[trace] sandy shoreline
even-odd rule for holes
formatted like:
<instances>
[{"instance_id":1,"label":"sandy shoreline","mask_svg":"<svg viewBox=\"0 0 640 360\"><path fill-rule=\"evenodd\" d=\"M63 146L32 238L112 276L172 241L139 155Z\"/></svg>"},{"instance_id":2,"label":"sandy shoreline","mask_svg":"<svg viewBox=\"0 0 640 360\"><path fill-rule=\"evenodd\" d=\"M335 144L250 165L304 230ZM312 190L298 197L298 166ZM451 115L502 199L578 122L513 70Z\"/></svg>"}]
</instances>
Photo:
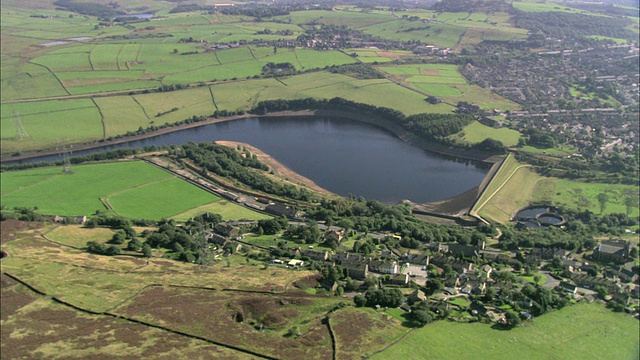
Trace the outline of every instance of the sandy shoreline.
<instances>
[{"instance_id":1,"label":"sandy shoreline","mask_svg":"<svg viewBox=\"0 0 640 360\"><path fill-rule=\"evenodd\" d=\"M266 164L279 177L295 185L300 185L313 191L325 195L337 195L317 185L314 181L299 174L290 169L263 151L249 144L232 141L216 141L216 143L225 146L235 148L239 145L245 147L253 154L257 156L258 160Z\"/></svg>"}]
</instances>

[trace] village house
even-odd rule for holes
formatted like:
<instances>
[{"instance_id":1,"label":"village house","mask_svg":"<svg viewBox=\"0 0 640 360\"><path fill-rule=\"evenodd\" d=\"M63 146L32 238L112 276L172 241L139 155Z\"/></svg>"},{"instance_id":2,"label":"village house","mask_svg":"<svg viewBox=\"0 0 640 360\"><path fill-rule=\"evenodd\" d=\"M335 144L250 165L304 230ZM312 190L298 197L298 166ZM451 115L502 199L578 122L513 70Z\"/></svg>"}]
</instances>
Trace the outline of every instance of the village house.
<instances>
[{"instance_id":1,"label":"village house","mask_svg":"<svg viewBox=\"0 0 640 360\"><path fill-rule=\"evenodd\" d=\"M369 268L367 263L358 261L345 261L340 265L347 270L347 276L353 279L366 279L368 275Z\"/></svg>"},{"instance_id":2,"label":"village house","mask_svg":"<svg viewBox=\"0 0 640 360\"><path fill-rule=\"evenodd\" d=\"M404 254L401 258L402 262L408 263L413 265L426 266L428 265L428 257L427 255L419 254Z\"/></svg>"},{"instance_id":3,"label":"village house","mask_svg":"<svg viewBox=\"0 0 640 360\"><path fill-rule=\"evenodd\" d=\"M600 261L607 262L623 263L628 259L629 247L629 243L625 241L621 240L611 240L607 241L604 241L594 249L593 258Z\"/></svg>"},{"instance_id":4,"label":"village house","mask_svg":"<svg viewBox=\"0 0 640 360\"><path fill-rule=\"evenodd\" d=\"M402 274L398 273L393 275L388 279L387 283L395 285L405 285L409 283L409 275L407 274Z\"/></svg>"},{"instance_id":5,"label":"village house","mask_svg":"<svg viewBox=\"0 0 640 360\"><path fill-rule=\"evenodd\" d=\"M330 257L329 252L327 251L318 251L310 249L309 249L302 251L301 256L308 258L309 260L316 261L327 261Z\"/></svg>"},{"instance_id":6,"label":"village house","mask_svg":"<svg viewBox=\"0 0 640 360\"><path fill-rule=\"evenodd\" d=\"M385 274L395 274L399 272L399 268L396 261L378 260L373 260L369 262L369 270L372 271Z\"/></svg>"},{"instance_id":7,"label":"village house","mask_svg":"<svg viewBox=\"0 0 640 360\"><path fill-rule=\"evenodd\" d=\"M237 239L239 236L239 229L229 224L224 223L220 223L215 226L215 232L223 236L228 237L233 239Z\"/></svg>"}]
</instances>

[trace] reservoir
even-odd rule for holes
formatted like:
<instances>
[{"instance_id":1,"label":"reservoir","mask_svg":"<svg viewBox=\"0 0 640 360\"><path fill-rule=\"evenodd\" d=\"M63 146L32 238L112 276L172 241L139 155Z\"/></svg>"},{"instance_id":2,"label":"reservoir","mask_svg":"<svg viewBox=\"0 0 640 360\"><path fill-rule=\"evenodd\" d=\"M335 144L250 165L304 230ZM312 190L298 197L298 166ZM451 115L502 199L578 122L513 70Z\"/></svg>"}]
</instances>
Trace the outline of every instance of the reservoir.
<instances>
[{"instance_id":1,"label":"reservoir","mask_svg":"<svg viewBox=\"0 0 640 360\"><path fill-rule=\"evenodd\" d=\"M143 147L149 145L180 145L190 141L197 142L224 140L248 143L260 149L294 171L312 180L321 187L342 196L362 196L367 199L375 199L385 203L396 203L405 199L420 203L442 200L462 193L480 184L488 171L488 166L431 153L404 142L385 129L368 124L346 119L319 117L275 117L271 118L249 118L195 127L127 143L78 152L72 155L82 155L94 152L129 147ZM61 160L59 155L34 159L29 161Z\"/></svg>"}]
</instances>

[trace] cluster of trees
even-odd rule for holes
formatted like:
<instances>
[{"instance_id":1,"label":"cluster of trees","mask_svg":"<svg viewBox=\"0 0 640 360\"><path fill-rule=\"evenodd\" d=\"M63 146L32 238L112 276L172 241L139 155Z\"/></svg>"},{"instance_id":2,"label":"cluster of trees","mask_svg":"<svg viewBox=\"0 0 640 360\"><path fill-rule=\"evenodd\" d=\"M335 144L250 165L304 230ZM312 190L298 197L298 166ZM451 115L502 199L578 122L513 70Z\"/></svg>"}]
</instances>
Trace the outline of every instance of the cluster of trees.
<instances>
[{"instance_id":1,"label":"cluster of trees","mask_svg":"<svg viewBox=\"0 0 640 360\"><path fill-rule=\"evenodd\" d=\"M306 201L311 200L314 196L310 191L288 184L282 184L272 180L260 173L250 169L255 169L263 171L269 171L268 166L258 161L256 156L243 156L235 150L224 146L218 145L213 142L196 144L194 143L189 143L182 146L182 153L180 156L191 160L197 165L207 170L220 176L233 178L254 189L268 193L293 199Z\"/></svg>"},{"instance_id":2,"label":"cluster of trees","mask_svg":"<svg viewBox=\"0 0 640 360\"><path fill-rule=\"evenodd\" d=\"M343 228L356 230L364 232L371 231L388 231L401 234L403 244L418 247L420 243L437 242L457 242L463 244L471 244L473 232L462 227L431 224L419 220L411 216L411 206L406 204L396 205L386 205L374 200L367 201L362 198L351 198L345 199L322 200L319 205L307 210L307 215L311 218L318 221L324 221L329 225L335 225ZM392 247L401 245L397 240L389 239L387 245Z\"/></svg>"},{"instance_id":3,"label":"cluster of trees","mask_svg":"<svg viewBox=\"0 0 640 360\"><path fill-rule=\"evenodd\" d=\"M558 38L582 38L591 35L598 35L617 38L632 39L638 38L632 31L625 27L633 23L630 19L618 17L592 16L582 14L559 12L520 12L515 19L515 25L519 28L523 28L528 30L532 33L541 33L547 36L552 36Z\"/></svg>"},{"instance_id":4,"label":"cluster of trees","mask_svg":"<svg viewBox=\"0 0 640 360\"><path fill-rule=\"evenodd\" d=\"M262 71L263 76L277 76L296 75L297 71L296 67L292 64L288 62L282 63L276 63L270 62L263 66Z\"/></svg>"},{"instance_id":5,"label":"cluster of trees","mask_svg":"<svg viewBox=\"0 0 640 360\"><path fill-rule=\"evenodd\" d=\"M404 296L400 290L395 288L381 289L374 288L367 291L365 295L356 295L354 298L355 305L360 307L363 306L373 307L377 306L395 308L401 305L404 300Z\"/></svg>"},{"instance_id":6,"label":"cluster of trees","mask_svg":"<svg viewBox=\"0 0 640 360\"><path fill-rule=\"evenodd\" d=\"M298 240L299 242L309 244L317 243L321 240L322 234L316 222L305 225L292 225L288 227L284 235Z\"/></svg>"},{"instance_id":7,"label":"cluster of trees","mask_svg":"<svg viewBox=\"0 0 640 360\"><path fill-rule=\"evenodd\" d=\"M416 135L429 140L441 141L449 135L462 131L463 128L473 122L475 118L471 115L465 114L417 114L409 116L406 121L406 128Z\"/></svg>"},{"instance_id":8,"label":"cluster of trees","mask_svg":"<svg viewBox=\"0 0 640 360\"><path fill-rule=\"evenodd\" d=\"M361 79L377 79L384 78L384 75L370 65L362 63L355 64L333 65L327 69L331 72L346 75L356 78Z\"/></svg>"},{"instance_id":9,"label":"cluster of trees","mask_svg":"<svg viewBox=\"0 0 640 360\"><path fill-rule=\"evenodd\" d=\"M197 216L190 220L183 226L177 226L173 220L164 220L159 223L158 230L152 232L147 238L143 244L155 248L160 247L174 251L171 257L178 260L188 262L202 264L208 264L212 262L212 257L208 249L208 242L205 236L205 229L209 229L222 221L221 215L207 213Z\"/></svg>"},{"instance_id":10,"label":"cluster of trees","mask_svg":"<svg viewBox=\"0 0 640 360\"><path fill-rule=\"evenodd\" d=\"M288 228L289 225L287 219L284 217L275 217L277 218L259 220L257 225L257 229L258 233L272 235L284 230Z\"/></svg>"},{"instance_id":11,"label":"cluster of trees","mask_svg":"<svg viewBox=\"0 0 640 360\"><path fill-rule=\"evenodd\" d=\"M203 11L207 11L210 13L214 13L215 11L215 7L211 5L207 5L203 6L196 4L181 4L169 10L169 13L181 13L186 12Z\"/></svg>"}]
</instances>

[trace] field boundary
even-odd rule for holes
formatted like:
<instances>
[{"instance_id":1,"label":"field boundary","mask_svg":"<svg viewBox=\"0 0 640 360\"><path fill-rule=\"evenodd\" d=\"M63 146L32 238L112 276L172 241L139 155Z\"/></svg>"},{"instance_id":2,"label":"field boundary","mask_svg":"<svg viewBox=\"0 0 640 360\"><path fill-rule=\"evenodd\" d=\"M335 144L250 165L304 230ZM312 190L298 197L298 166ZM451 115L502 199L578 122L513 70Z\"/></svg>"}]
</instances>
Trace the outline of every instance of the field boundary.
<instances>
[{"instance_id":1,"label":"field boundary","mask_svg":"<svg viewBox=\"0 0 640 360\"><path fill-rule=\"evenodd\" d=\"M38 66L44 67L49 73L53 75L63 89L68 95L72 95L64 85L63 83L57 75L56 73L51 70L48 66L30 61L27 62L30 64L32 64ZM14 101L16 102L20 102L19 100L25 100L23 99L16 99L19 101ZM64 97L66 96L62 96L60 97Z\"/></svg>"},{"instance_id":2,"label":"field boundary","mask_svg":"<svg viewBox=\"0 0 640 360\"><path fill-rule=\"evenodd\" d=\"M104 119L104 115L101 109L93 97L90 97L91 100L97 109L101 117L101 121L103 132L102 140L106 138L106 125Z\"/></svg>"},{"instance_id":3,"label":"field boundary","mask_svg":"<svg viewBox=\"0 0 640 360\"><path fill-rule=\"evenodd\" d=\"M131 97L135 103L139 105L139 107L140 107L147 118L147 119L151 119L143 105L136 99L134 95L131 95Z\"/></svg>"}]
</instances>

